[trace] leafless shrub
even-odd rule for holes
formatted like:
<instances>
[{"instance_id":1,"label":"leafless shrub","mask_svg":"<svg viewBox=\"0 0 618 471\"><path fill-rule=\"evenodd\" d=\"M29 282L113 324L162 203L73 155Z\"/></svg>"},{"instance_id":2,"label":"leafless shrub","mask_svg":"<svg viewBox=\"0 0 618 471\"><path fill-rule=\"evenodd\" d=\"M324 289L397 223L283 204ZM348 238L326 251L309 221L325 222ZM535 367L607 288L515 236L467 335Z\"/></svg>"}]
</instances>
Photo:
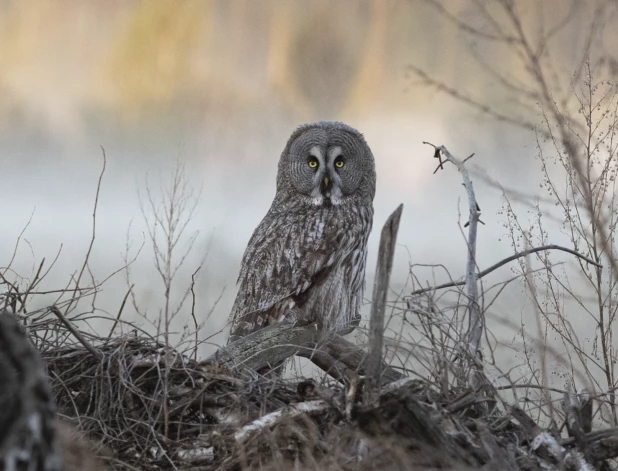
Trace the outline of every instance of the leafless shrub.
<instances>
[{"instance_id":1,"label":"leafless shrub","mask_svg":"<svg viewBox=\"0 0 618 471\"><path fill-rule=\"evenodd\" d=\"M414 64L409 71L426 86L434 88L469 106L493 120L536 132L538 154L544 178L541 184L548 197L526 199L532 201L529 224L511 204L512 193L505 190L504 216L513 251L519 253L534 247L548 245L554 236L548 232L549 221L558 220L573 249L585 257L577 259L577 271L568 271L552 251L539 251L518 259L518 268L513 275L526 288L537 322L535 334L519 328L522 342L520 348L526 364L517 371L528 371L513 387L533 386L541 395L526 404L551 424L564 418L554 404L556 400L549 379L549 362L562 364L567 373L566 382L581 391L584 387L598 392L594 395L600 405L598 419L616 425L616 350L613 335L618 261L615 256L614 235L616 224L616 169L617 89L612 68L606 66L615 62L611 48L603 47L603 30L608 24L605 20L618 14L615 2L601 1L585 3L573 2L551 23L544 14L545 4L537 3L533 6L522 1L498 0L470 5L465 15L453 12L447 4L432 0L426 0L445 21L454 25L469 45L470 62L476 66L479 79L493 84L506 97L503 102L485 101L457 83L449 84ZM567 64L558 64L556 48L574 36L567 33L576 29L585 34L570 46L579 59L570 65L573 74L566 78L559 74ZM589 343L571 322L574 316L584 315L594 323L597 335ZM486 54L487 49L502 57L509 70L503 68ZM523 15L526 7L538 8L538 15ZM557 336L560 345L553 347L547 343L550 336ZM576 304L577 310L565 306L566 299ZM578 276L585 281L585 287L576 286ZM451 351L453 340L443 352ZM535 397L526 391L526 399ZM508 318L499 321L508 325Z\"/></svg>"},{"instance_id":2,"label":"leafless shrub","mask_svg":"<svg viewBox=\"0 0 618 471\"><path fill-rule=\"evenodd\" d=\"M175 296L174 291L179 289L177 279L181 268L190 261L189 257L192 253L199 231L187 234L188 227L194 218L200 195L189 182L183 162L178 158L167 182L161 181L156 195L146 177L145 183L145 194L138 192L142 215L146 224L148 239L152 245L155 269L162 283L162 294L163 305L154 318L139 306L133 289L134 283L132 279L129 263L125 272L128 287L127 296L131 296L132 305L137 313L156 327L157 333L163 335L163 345L170 347L174 344L180 345L189 337L193 338L193 357L197 359L197 351L200 344L199 334L201 326L208 320L216 303L202 321L198 323L195 310L196 301L194 288L197 276L203 266L205 255L194 265L189 286L183 289L179 296ZM172 338L173 330L189 297L191 297L190 318L193 324L193 332L189 331L185 322L185 331L178 340ZM163 369L163 397L167 399L169 381L167 368ZM164 435L168 436L168 419L167 400L163 401L166 430ZM129 243L125 259L128 259Z\"/></svg>"}]
</instances>

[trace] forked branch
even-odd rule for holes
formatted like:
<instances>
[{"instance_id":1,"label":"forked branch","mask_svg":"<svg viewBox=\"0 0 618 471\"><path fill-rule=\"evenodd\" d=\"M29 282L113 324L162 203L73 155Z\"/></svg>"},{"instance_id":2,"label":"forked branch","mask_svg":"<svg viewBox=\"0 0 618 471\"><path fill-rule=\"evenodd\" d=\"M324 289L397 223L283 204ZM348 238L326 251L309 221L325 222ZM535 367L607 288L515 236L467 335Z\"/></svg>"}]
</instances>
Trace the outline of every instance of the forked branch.
<instances>
[{"instance_id":1,"label":"forked branch","mask_svg":"<svg viewBox=\"0 0 618 471\"><path fill-rule=\"evenodd\" d=\"M483 327L479 302L478 285L478 277L476 259L476 250L477 228L480 218L481 211L476 199L473 184L465 164L474 154L470 155L462 161L456 158L443 146L436 146L428 142L422 142L435 148L434 157L439 159L439 165L436 171L443 168L442 157L457 167L462 177L464 186L467 192L469 212L469 221L464 225L468 227L468 252L465 283L468 300L469 324L467 338L469 353L475 361L479 359Z\"/></svg>"}]
</instances>

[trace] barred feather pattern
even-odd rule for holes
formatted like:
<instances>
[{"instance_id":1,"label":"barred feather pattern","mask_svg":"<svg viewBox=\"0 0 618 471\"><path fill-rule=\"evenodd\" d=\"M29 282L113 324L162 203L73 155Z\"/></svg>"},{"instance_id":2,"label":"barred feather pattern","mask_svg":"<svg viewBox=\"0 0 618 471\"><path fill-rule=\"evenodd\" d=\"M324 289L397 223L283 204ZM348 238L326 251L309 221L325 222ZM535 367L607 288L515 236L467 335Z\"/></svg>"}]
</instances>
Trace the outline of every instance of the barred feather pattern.
<instances>
[{"instance_id":1,"label":"barred feather pattern","mask_svg":"<svg viewBox=\"0 0 618 471\"><path fill-rule=\"evenodd\" d=\"M340 123L317 123L299 128L291 137L281 157L277 181L277 193L270 209L252 235L243 257L239 279L239 289L231 314L230 342L277 322L316 321L324 328L343 334L350 332L359 322L364 289L368 239L373 221L373 198L375 191L375 172L372 154L359 132ZM344 179L338 174L332 177L342 189L334 205L332 198L311 187L304 193L297 188L313 184L324 176L316 174L313 181L306 182L314 174L305 172L306 161L296 164L297 154L289 155L292 144L295 152L303 155L307 148L314 149L320 145L325 156L334 143L343 147L348 157L354 185L350 191ZM321 165L333 164L324 157Z\"/></svg>"},{"instance_id":2,"label":"barred feather pattern","mask_svg":"<svg viewBox=\"0 0 618 471\"><path fill-rule=\"evenodd\" d=\"M373 207L353 207L348 210L337 206L325 207L304 207L300 206L284 212L271 209L254 233L246 250L239 279L240 287L232 312L232 325L230 342L276 322L303 320L319 322L326 328L344 333L360 320L360 308L363 298L368 236L372 227Z\"/></svg>"}]
</instances>

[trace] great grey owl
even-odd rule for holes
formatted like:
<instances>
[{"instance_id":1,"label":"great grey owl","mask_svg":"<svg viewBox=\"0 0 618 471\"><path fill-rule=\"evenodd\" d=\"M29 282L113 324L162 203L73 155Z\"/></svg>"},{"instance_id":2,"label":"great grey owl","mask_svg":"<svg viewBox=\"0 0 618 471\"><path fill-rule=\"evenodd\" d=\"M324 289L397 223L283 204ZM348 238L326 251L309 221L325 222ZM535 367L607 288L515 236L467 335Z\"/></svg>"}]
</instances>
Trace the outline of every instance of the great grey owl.
<instances>
[{"instance_id":1,"label":"great grey owl","mask_svg":"<svg viewBox=\"0 0 618 471\"><path fill-rule=\"evenodd\" d=\"M324 328L343 334L351 332L360 320L360 308L364 289L368 239L372 225L376 177L374 157L362 134L348 125L337 122L319 122L300 126L291 136L279 160L276 194L269 211L255 230L244 253L239 279L240 286L231 314L230 342L277 322L316 321Z\"/></svg>"}]
</instances>

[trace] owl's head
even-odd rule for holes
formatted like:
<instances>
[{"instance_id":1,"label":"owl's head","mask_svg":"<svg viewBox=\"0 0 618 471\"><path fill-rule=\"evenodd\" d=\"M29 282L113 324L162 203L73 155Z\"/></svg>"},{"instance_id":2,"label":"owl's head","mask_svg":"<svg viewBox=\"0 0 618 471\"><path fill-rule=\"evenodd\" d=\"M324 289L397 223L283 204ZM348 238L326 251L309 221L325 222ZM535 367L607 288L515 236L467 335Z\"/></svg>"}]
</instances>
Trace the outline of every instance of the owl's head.
<instances>
[{"instance_id":1,"label":"owl's head","mask_svg":"<svg viewBox=\"0 0 618 471\"><path fill-rule=\"evenodd\" d=\"M350 202L369 204L374 200L376 177L374 157L362 134L348 125L338 122L317 122L300 126L291 136L282 154L279 164L277 180L277 195L287 197L294 196L312 205L343 205Z\"/></svg>"}]
</instances>

